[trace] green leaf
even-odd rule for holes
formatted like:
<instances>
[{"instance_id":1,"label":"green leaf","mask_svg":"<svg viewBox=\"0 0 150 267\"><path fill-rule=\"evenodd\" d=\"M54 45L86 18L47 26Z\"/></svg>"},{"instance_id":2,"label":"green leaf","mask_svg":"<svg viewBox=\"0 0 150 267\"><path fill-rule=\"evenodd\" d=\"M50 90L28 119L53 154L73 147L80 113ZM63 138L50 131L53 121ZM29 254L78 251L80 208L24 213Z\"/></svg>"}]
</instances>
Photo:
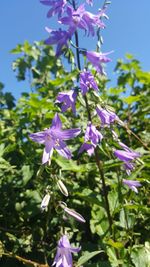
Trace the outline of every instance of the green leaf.
<instances>
[{"instance_id":1,"label":"green leaf","mask_svg":"<svg viewBox=\"0 0 150 267\"><path fill-rule=\"evenodd\" d=\"M145 242L145 246L141 247L143 246L136 247L132 250L131 255L132 262L134 263L136 267L150 267L150 244L149 242Z\"/></svg>"},{"instance_id":2,"label":"green leaf","mask_svg":"<svg viewBox=\"0 0 150 267\"><path fill-rule=\"evenodd\" d=\"M67 160L58 156L58 158L54 158L53 156L53 158L58 165L63 169L61 170L66 170L74 172L78 172L83 173L90 170L90 169L93 170L97 167L95 165L94 163L84 164L77 165L76 161L71 160Z\"/></svg>"},{"instance_id":3,"label":"green leaf","mask_svg":"<svg viewBox=\"0 0 150 267\"><path fill-rule=\"evenodd\" d=\"M107 242L107 244L111 245L113 247L118 249L124 247L124 244L120 242L115 242L111 239L110 238Z\"/></svg>"},{"instance_id":4,"label":"green leaf","mask_svg":"<svg viewBox=\"0 0 150 267\"><path fill-rule=\"evenodd\" d=\"M122 100L129 105L140 100L141 99L141 95L135 95L137 96L133 96L123 97Z\"/></svg>"},{"instance_id":5,"label":"green leaf","mask_svg":"<svg viewBox=\"0 0 150 267\"><path fill-rule=\"evenodd\" d=\"M30 166L29 165L25 165L22 167L23 181L22 179L23 185L26 185L31 178L33 174L33 171L30 170Z\"/></svg>"},{"instance_id":6,"label":"green leaf","mask_svg":"<svg viewBox=\"0 0 150 267\"><path fill-rule=\"evenodd\" d=\"M83 256L80 257L77 263L76 267L82 266L84 264L92 258L100 253L101 253L104 251L102 250L98 251L90 252L85 252Z\"/></svg>"}]
</instances>

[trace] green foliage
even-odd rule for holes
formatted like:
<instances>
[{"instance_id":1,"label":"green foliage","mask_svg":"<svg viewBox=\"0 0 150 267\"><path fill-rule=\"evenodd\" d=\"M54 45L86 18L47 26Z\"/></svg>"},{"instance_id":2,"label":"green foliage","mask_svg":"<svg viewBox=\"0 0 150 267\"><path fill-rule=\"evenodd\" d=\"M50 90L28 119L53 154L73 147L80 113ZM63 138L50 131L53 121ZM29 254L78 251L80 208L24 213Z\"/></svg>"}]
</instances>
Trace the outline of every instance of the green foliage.
<instances>
[{"instance_id":1,"label":"green foliage","mask_svg":"<svg viewBox=\"0 0 150 267\"><path fill-rule=\"evenodd\" d=\"M63 68L60 60L55 57L52 48L37 42L32 45L25 41L24 45L18 45L12 52L20 55L12 65L18 80L30 79L31 93L23 93L20 99L16 102L11 93L3 93L3 84L0 84L0 137L1 141L0 148L0 215L0 230L1 234L0 255L5 254L2 258L2 266L14 266L14 259L8 260L6 256L11 252L15 255L19 255L37 262L47 262L51 265L55 252L57 241L64 225L72 242L76 241L82 245L82 256L80 255L74 266L108 267L113 266L126 266L149 267L149 235L150 229L149 222L150 202L149 187L150 183L149 177L150 156L147 148L150 140L148 124L149 118L148 112L150 107L149 102L150 74L142 70L138 61L128 54L126 62L119 60L116 67L118 80L115 88L107 88L107 81L96 74L96 79L99 84L101 94L97 95L91 90L89 94L89 102L95 124L98 129L100 122L94 116L95 103L114 108L121 120L125 122L125 127L114 125L114 128L124 143L141 153L141 157L134 172L130 175L130 179L138 179L142 184L138 195L129 190L126 186L122 186L122 180L126 175L122 168L122 163L115 159L112 148L118 148L108 129L103 129L104 138L98 152L99 157L102 161L111 215L113 219L112 235L109 231L109 227L101 181L94 157L89 158L86 153L79 156L77 152L83 141L83 135L67 143L73 153L73 159L69 161L54 153L50 166L41 166L41 158L43 147L29 140L29 133L39 131L50 126L54 113L59 112L64 128L78 127L85 131L87 123L87 115L84 109L84 103L80 94L77 105L77 115L75 119L71 111L67 111L67 117L62 114L59 107L55 103L55 98L59 91L66 91L73 87L73 82L78 74L78 70L74 69L67 71ZM65 201L69 207L82 214L87 224L81 225L73 219L64 220L64 214L58 205L59 201ZM41 212L40 206L42 199L46 192L46 187L50 191L51 197L48 211ZM59 178L70 192L68 197L63 195L58 185Z\"/></svg>"}]
</instances>

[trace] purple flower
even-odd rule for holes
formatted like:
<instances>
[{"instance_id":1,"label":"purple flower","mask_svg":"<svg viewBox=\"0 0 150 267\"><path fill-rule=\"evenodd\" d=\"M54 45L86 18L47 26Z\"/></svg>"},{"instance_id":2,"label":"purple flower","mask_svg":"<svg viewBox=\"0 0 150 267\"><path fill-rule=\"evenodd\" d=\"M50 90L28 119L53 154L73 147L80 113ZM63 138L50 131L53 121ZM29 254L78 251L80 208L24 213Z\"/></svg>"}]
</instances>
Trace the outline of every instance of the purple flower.
<instances>
[{"instance_id":1,"label":"purple flower","mask_svg":"<svg viewBox=\"0 0 150 267\"><path fill-rule=\"evenodd\" d=\"M123 166L126 171L127 175L130 175L132 170L135 168L135 164L131 162L125 162L123 165Z\"/></svg>"},{"instance_id":2,"label":"purple flower","mask_svg":"<svg viewBox=\"0 0 150 267\"><path fill-rule=\"evenodd\" d=\"M59 21L59 23L66 24L64 25L69 25L69 32L70 30L73 34L77 28L84 29L86 30L87 25L85 21L82 19L83 15L85 12L84 4L83 4L79 6L77 10L75 10L70 6L67 7L66 11L68 16L64 17L62 17Z\"/></svg>"},{"instance_id":3,"label":"purple flower","mask_svg":"<svg viewBox=\"0 0 150 267\"><path fill-rule=\"evenodd\" d=\"M101 120L103 126L104 125L111 125L109 124L114 123L114 121L118 119L118 117L114 112L98 107L96 109L97 113Z\"/></svg>"},{"instance_id":4,"label":"purple flower","mask_svg":"<svg viewBox=\"0 0 150 267\"><path fill-rule=\"evenodd\" d=\"M66 235L63 235L60 239L58 243L57 250L57 252L53 263L52 266L56 265L56 267L73 267L72 257L71 253L77 253L79 252L81 248L74 248L71 246L69 241Z\"/></svg>"},{"instance_id":5,"label":"purple flower","mask_svg":"<svg viewBox=\"0 0 150 267\"><path fill-rule=\"evenodd\" d=\"M64 112L69 108L71 108L74 114L76 113L75 103L76 103L77 92L74 90L70 90L69 92L63 93L65 92L60 92L57 97L56 102L57 103L63 103L61 107L62 112Z\"/></svg>"},{"instance_id":6,"label":"purple flower","mask_svg":"<svg viewBox=\"0 0 150 267\"><path fill-rule=\"evenodd\" d=\"M46 26L46 30L53 36L50 36L46 41L45 39L45 44L49 45L53 45L55 44L57 45L56 52L56 56L58 57L62 53L62 49L64 46L68 47L68 39L69 41L71 37L71 33L70 32L59 29L60 30L52 30L47 27Z\"/></svg>"},{"instance_id":7,"label":"purple flower","mask_svg":"<svg viewBox=\"0 0 150 267\"><path fill-rule=\"evenodd\" d=\"M70 150L68 149L64 140L67 140L73 138L79 134L80 133L80 129L71 129L63 130L61 129L62 125L61 121L57 113L56 112L55 116L52 121L52 126L49 128L43 131L35 133L30 134L29 137L35 142L46 145L43 153L42 163L44 164L49 161L53 153L54 148L59 154L68 159L70 159L72 155Z\"/></svg>"},{"instance_id":8,"label":"purple flower","mask_svg":"<svg viewBox=\"0 0 150 267\"><path fill-rule=\"evenodd\" d=\"M102 139L103 137L102 135L91 122L89 122L86 130L84 140L85 142L81 147L79 151L79 153L81 153L85 150L87 151L90 156L94 153L94 150L95 148ZM91 142L89 143L86 142Z\"/></svg>"},{"instance_id":9,"label":"purple flower","mask_svg":"<svg viewBox=\"0 0 150 267\"><path fill-rule=\"evenodd\" d=\"M130 189L137 193L138 193L138 191L137 187L141 187L142 186L138 181L130 180L123 179L123 183L128 186L129 186Z\"/></svg>"},{"instance_id":10,"label":"purple flower","mask_svg":"<svg viewBox=\"0 0 150 267\"><path fill-rule=\"evenodd\" d=\"M91 88L92 88L97 91L98 91L98 86L95 80L93 75L92 75L90 71L85 71L81 73L80 76L80 86L82 94L83 95L85 95L87 91Z\"/></svg>"},{"instance_id":11,"label":"purple flower","mask_svg":"<svg viewBox=\"0 0 150 267\"><path fill-rule=\"evenodd\" d=\"M101 10L97 15L96 15L86 11L83 15L82 19L86 22L86 32L88 29L88 35L92 34L90 35L94 36L95 34L95 30L93 29L97 26L99 28L105 29L103 28L105 28L105 24L101 21L100 17L104 16L103 15Z\"/></svg>"},{"instance_id":12,"label":"purple flower","mask_svg":"<svg viewBox=\"0 0 150 267\"><path fill-rule=\"evenodd\" d=\"M48 11L47 16L48 18L55 15L56 14L58 14L58 17L60 17L64 11L64 8L67 2L66 0L40 0L41 3L48 6L51 6L51 9Z\"/></svg>"},{"instance_id":13,"label":"purple flower","mask_svg":"<svg viewBox=\"0 0 150 267\"><path fill-rule=\"evenodd\" d=\"M102 65L104 63L110 62L112 60L106 56L112 52L104 53L100 53L92 51L87 51L85 52L84 52L88 60L89 60L99 73L104 74L103 68Z\"/></svg>"},{"instance_id":14,"label":"purple flower","mask_svg":"<svg viewBox=\"0 0 150 267\"><path fill-rule=\"evenodd\" d=\"M126 163L127 163L139 157L139 153L132 151L119 150L115 150L114 154L116 154L114 155L120 159L120 160L125 162Z\"/></svg>"},{"instance_id":15,"label":"purple flower","mask_svg":"<svg viewBox=\"0 0 150 267\"><path fill-rule=\"evenodd\" d=\"M76 11L72 7L68 6L66 11L68 16L64 17L62 17L58 22L67 25L69 25L69 32L70 30L73 34L77 28L84 29L82 30L88 31L88 36L89 34L93 35L95 34L94 27L96 26L102 28L106 27L105 26L104 24L100 19L100 17L104 16L104 12L102 11L101 11L96 15L93 14L89 12L85 11L84 4L81 4Z\"/></svg>"},{"instance_id":16,"label":"purple flower","mask_svg":"<svg viewBox=\"0 0 150 267\"><path fill-rule=\"evenodd\" d=\"M140 153L136 152L132 150L127 146L123 143L119 141L119 145L124 149L122 150L116 150L114 151L114 155L120 159L120 160L124 162L123 168L124 167L125 169L127 174L130 175L131 171L134 169L135 165L134 160L139 157L140 157Z\"/></svg>"}]
</instances>

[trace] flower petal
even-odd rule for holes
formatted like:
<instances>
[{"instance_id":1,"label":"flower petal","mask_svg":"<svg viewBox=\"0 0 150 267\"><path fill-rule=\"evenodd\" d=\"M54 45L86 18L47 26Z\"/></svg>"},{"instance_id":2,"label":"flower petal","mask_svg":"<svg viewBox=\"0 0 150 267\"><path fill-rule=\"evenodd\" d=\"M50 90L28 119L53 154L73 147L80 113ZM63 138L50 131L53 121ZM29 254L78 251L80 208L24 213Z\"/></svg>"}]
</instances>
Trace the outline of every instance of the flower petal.
<instances>
[{"instance_id":1,"label":"flower petal","mask_svg":"<svg viewBox=\"0 0 150 267\"><path fill-rule=\"evenodd\" d=\"M45 131L42 131L40 132L29 134L30 139L31 139L35 142L43 144L45 141Z\"/></svg>"}]
</instances>

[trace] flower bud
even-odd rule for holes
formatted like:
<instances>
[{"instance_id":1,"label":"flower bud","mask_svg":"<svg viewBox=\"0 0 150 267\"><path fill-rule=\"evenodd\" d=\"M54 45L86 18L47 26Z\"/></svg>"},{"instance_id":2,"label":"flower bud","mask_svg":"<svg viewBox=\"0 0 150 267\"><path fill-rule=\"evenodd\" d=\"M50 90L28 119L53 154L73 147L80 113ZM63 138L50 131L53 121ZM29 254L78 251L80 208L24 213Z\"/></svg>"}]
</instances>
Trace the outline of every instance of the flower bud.
<instances>
[{"instance_id":1,"label":"flower bud","mask_svg":"<svg viewBox=\"0 0 150 267\"><path fill-rule=\"evenodd\" d=\"M58 179L57 184L59 188L59 189L63 195L68 196L68 191L66 187L62 181L60 179L59 181Z\"/></svg>"},{"instance_id":2,"label":"flower bud","mask_svg":"<svg viewBox=\"0 0 150 267\"><path fill-rule=\"evenodd\" d=\"M82 215L81 215L74 210L67 207L64 207L64 211L68 214L73 217L80 222L85 223L86 222Z\"/></svg>"},{"instance_id":3,"label":"flower bud","mask_svg":"<svg viewBox=\"0 0 150 267\"><path fill-rule=\"evenodd\" d=\"M49 204L50 199L50 195L48 192L44 197L41 203L41 207L42 211L45 210L47 210L47 208Z\"/></svg>"}]
</instances>

